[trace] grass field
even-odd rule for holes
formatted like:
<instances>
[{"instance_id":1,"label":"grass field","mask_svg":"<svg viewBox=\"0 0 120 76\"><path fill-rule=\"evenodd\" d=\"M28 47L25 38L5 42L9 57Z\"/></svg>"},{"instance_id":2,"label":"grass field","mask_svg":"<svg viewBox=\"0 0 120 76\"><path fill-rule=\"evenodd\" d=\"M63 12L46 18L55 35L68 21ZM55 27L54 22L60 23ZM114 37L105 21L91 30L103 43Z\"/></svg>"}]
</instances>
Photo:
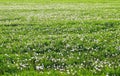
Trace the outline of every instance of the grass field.
<instances>
[{"instance_id":1,"label":"grass field","mask_svg":"<svg viewBox=\"0 0 120 76\"><path fill-rule=\"evenodd\" d=\"M25 2L30 3L47 3L48 5L49 1L51 3L62 3L60 2L64 3L67 2L67 3L71 2L74 3L78 2L76 3L117 3L115 2L119 3L120 1L120 0L1 0L0 2L8 2L6 3L11 2L9 3L13 2L18 3L18 2L23 3L27 3Z\"/></svg>"},{"instance_id":2,"label":"grass field","mask_svg":"<svg viewBox=\"0 0 120 76\"><path fill-rule=\"evenodd\" d=\"M0 0L0 76L120 76L120 0L38 0L30 0L32 1L26 0Z\"/></svg>"}]
</instances>

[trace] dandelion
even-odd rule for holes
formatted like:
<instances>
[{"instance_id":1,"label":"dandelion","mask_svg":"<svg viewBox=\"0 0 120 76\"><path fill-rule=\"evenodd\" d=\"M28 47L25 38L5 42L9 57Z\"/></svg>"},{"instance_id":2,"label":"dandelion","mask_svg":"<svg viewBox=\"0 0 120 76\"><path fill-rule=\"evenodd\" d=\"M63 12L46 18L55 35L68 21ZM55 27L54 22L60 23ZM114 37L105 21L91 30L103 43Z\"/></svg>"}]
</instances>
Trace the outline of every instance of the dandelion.
<instances>
[{"instance_id":1,"label":"dandelion","mask_svg":"<svg viewBox=\"0 0 120 76\"><path fill-rule=\"evenodd\" d=\"M80 51L78 54L81 55Z\"/></svg>"},{"instance_id":2,"label":"dandelion","mask_svg":"<svg viewBox=\"0 0 120 76\"><path fill-rule=\"evenodd\" d=\"M20 64L21 67L25 68L27 66L24 64Z\"/></svg>"},{"instance_id":3,"label":"dandelion","mask_svg":"<svg viewBox=\"0 0 120 76\"><path fill-rule=\"evenodd\" d=\"M5 56L10 56L7 54L5 54Z\"/></svg>"},{"instance_id":4,"label":"dandelion","mask_svg":"<svg viewBox=\"0 0 120 76\"><path fill-rule=\"evenodd\" d=\"M70 74L70 72L71 71L67 70L67 74Z\"/></svg>"},{"instance_id":5,"label":"dandelion","mask_svg":"<svg viewBox=\"0 0 120 76\"><path fill-rule=\"evenodd\" d=\"M44 65L40 66L36 66L36 70L43 70L44 69Z\"/></svg>"},{"instance_id":6,"label":"dandelion","mask_svg":"<svg viewBox=\"0 0 120 76\"><path fill-rule=\"evenodd\" d=\"M69 43L68 45L67 43L66 48L70 47Z\"/></svg>"},{"instance_id":7,"label":"dandelion","mask_svg":"<svg viewBox=\"0 0 120 76\"><path fill-rule=\"evenodd\" d=\"M74 49L70 50L73 52L76 50Z\"/></svg>"}]
</instances>

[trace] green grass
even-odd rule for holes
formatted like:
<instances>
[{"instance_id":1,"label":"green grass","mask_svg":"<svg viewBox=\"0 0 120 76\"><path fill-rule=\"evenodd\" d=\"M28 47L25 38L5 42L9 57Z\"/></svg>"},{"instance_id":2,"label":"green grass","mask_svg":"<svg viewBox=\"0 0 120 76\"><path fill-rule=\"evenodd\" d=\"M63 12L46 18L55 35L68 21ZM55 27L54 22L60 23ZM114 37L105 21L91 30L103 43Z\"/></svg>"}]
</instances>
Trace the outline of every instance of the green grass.
<instances>
[{"instance_id":1,"label":"green grass","mask_svg":"<svg viewBox=\"0 0 120 76\"><path fill-rule=\"evenodd\" d=\"M67 2L78 3L109 3L107 2L111 3L115 2L119 2L119 0L1 0L0 2L11 2L9 3L13 2L18 3L18 2L23 3L27 2L28 3L47 3L49 2L52 3L50 2L55 3L53 2L58 3L62 3L60 2L67 3L65 2L69 3Z\"/></svg>"},{"instance_id":2,"label":"green grass","mask_svg":"<svg viewBox=\"0 0 120 76\"><path fill-rule=\"evenodd\" d=\"M118 76L120 75L120 5L119 0L81 0L49 0L41 1L43 0L38 1L32 0L31 1L25 0L2 0L0 3L0 76L57 76L99 76L97 75L104 76L108 75L111 76L115 75Z\"/></svg>"}]
</instances>

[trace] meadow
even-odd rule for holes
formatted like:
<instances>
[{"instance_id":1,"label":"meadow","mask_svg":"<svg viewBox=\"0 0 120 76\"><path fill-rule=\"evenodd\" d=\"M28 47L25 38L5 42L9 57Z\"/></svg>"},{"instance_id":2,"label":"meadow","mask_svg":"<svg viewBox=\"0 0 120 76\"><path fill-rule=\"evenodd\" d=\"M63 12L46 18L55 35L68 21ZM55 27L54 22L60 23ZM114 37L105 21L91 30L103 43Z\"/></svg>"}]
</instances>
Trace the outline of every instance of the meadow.
<instances>
[{"instance_id":1,"label":"meadow","mask_svg":"<svg viewBox=\"0 0 120 76\"><path fill-rule=\"evenodd\" d=\"M120 0L30 0L32 1L26 0L0 0L0 76L120 76Z\"/></svg>"}]
</instances>

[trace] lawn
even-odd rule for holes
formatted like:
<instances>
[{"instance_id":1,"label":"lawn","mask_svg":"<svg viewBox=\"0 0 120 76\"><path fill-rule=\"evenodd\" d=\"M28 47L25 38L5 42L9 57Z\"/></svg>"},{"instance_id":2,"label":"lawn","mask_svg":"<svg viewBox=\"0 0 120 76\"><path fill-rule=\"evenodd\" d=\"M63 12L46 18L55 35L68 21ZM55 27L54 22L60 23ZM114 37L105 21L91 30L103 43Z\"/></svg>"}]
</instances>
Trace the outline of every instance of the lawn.
<instances>
[{"instance_id":1,"label":"lawn","mask_svg":"<svg viewBox=\"0 0 120 76\"><path fill-rule=\"evenodd\" d=\"M120 76L120 0L30 0L32 1L26 0L0 0L0 76L114 76Z\"/></svg>"}]
</instances>

